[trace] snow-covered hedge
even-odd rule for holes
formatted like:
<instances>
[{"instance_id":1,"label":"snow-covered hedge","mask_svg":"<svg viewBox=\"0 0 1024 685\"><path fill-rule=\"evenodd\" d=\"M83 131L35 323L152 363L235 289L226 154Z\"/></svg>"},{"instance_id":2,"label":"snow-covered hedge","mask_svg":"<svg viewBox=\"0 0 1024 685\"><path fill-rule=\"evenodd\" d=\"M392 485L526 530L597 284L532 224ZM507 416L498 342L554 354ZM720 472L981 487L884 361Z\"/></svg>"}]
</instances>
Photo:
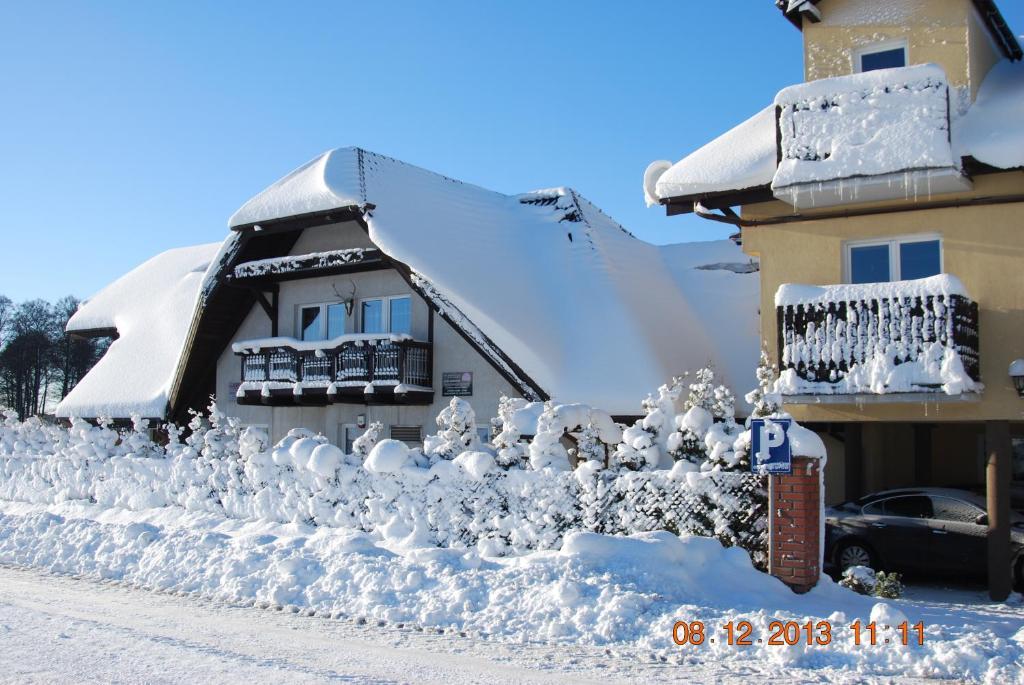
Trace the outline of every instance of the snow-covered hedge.
<instances>
[{"instance_id":1,"label":"snow-covered hedge","mask_svg":"<svg viewBox=\"0 0 1024 685\"><path fill-rule=\"evenodd\" d=\"M488 556L558 548L565 533L576 529L621 535L660 530L710 537L749 550L756 564L763 561L766 503L762 478L749 473L748 434L732 419L733 395L713 382L713 374L703 370L689 386L679 377L645 401L646 417L624 431L604 413L582 405L537 404L515 399L502 402L493 445L479 443L473 409L458 397L438 416L438 433L427 437L421 450L393 440L379 440L380 426L372 424L350 455L306 429L295 429L273 447L262 429L244 427L212 406L208 417L194 417L187 439L182 428L167 426L167 444L152 443L145 422L137 419L131 429L117 432L108 424L74 420L68 428L29 420L21 423L10 413L0 427L0 499L47 504L74 500L133 510L175 506L239 519L290 522L365 530L411 545L475 546ZM758 413L778 410L760 391L750 395Z\"/></svg>"}]
</instances>

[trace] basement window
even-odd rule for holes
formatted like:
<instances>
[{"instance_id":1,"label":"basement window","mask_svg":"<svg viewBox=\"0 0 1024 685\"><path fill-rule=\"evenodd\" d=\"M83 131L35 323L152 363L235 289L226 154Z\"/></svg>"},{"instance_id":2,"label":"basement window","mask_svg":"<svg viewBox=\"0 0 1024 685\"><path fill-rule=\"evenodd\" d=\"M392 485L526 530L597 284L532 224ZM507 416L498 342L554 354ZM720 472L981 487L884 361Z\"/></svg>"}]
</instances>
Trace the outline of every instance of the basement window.
<instances>
[{"instance_id":1,"label":"basement window","mask_svg":"<svg viewBox=\"0 0 1024 685\"><path fill-rule=\"evenodd\" d=\"M922 238L913 238L855 242L846 244L845 267L848 282L856 284L921 279L942 273L942 258L941 239L934 237Z\"/></svg>"}]
</instances>

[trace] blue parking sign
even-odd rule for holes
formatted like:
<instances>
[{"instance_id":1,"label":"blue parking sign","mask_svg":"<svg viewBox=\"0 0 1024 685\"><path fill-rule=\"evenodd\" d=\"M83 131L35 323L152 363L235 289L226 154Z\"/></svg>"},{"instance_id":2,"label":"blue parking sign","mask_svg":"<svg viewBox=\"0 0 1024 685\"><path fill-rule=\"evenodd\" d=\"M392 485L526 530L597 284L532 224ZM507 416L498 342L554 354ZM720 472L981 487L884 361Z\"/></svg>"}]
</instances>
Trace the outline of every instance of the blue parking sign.
<instances>
[{"instance_id":1,"label":"blue parking sign","mask_svg":"<svg viewBox=\"0 0 1024 685\"><path fill-rule=\"evenodd\" d=\"M792 470L792 458L790 442L788 435L791 424L791 419L752 419L751 424L752 437L751 472L770 474L790 474Z\"/></svg>"}]
</instances>

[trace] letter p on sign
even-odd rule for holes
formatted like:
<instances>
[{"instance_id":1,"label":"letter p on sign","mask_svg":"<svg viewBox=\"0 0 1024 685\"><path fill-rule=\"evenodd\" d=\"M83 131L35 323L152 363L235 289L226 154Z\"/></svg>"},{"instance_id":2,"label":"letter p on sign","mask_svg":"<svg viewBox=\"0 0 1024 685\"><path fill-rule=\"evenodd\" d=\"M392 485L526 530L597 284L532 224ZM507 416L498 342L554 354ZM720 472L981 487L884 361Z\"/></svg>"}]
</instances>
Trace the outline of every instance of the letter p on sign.
<instances>
[{"instance_id":1,"label":"letter p on sign","mask_svg":"<svg viewBox=\"0 0 1024 685\"><path fill-rule=\"evenodd\" d=\"M791 419L755 419L751 421L752 441L751 471L768 474L788 474L792 472L792 458L788 432L791 425Z\"/></svg>"}]
</instances>

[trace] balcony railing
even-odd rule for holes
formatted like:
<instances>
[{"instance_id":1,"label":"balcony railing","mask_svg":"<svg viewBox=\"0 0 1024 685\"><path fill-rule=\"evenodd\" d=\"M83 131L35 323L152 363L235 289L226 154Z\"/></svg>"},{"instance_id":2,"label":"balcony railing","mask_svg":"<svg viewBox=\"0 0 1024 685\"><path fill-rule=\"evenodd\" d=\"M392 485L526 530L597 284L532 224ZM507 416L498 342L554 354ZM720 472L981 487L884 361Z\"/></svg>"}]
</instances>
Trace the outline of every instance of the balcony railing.
<instances>
[{"instance_id":1,"label":"balcony railing","mask_svg":"<svg viewBox=\"0 0 1024 685\"><path fill-rule=\"evenodd\" d=\"M275 390L300 395L318 391L322 394L343 396L374 391L377 387L386 390L398 388L415 393L432 393L432 343L390 337L372 338L364 336L351 336L358 339L347 340L327 347L318 347L305 342L281 343L281 338L270 341L244 341L233 344L241 359L242 395L248 392L267 397L265 386L273 386Z\"/></svg>"},{"instance_id":2,"label":"balcony railing","mask_svg":"<svg viewBox=\"0 0 1024 685\"><path fill-rule=\"evenodd\" d=\"M783 395L890 394L916 392L944 392L949 395L980 391L978 324L978 308L954 277L942 275L926 279L881 284L826 286L782 286L776 296L779 351Z\"/></svg>"}]
</instances>

